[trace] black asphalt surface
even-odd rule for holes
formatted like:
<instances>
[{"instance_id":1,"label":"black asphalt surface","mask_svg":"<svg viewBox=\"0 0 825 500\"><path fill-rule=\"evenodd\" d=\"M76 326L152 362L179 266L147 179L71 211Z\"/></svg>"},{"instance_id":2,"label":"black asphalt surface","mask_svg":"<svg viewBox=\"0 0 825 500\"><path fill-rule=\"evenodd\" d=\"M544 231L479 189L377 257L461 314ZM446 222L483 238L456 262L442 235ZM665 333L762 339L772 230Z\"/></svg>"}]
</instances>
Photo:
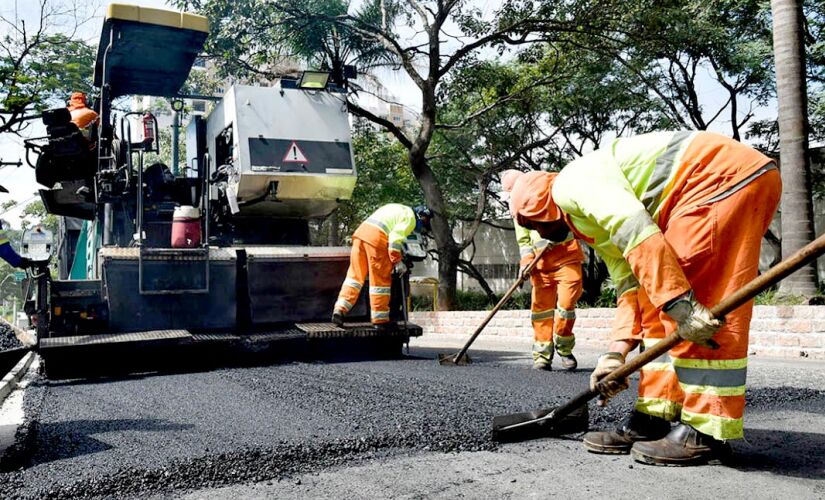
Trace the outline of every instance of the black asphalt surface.
<instances>
[{"instance_id":1,"label":"black asphalt surface","mask_svg":"<svg viewBox=\"0 0 825 500\"><path fill-rule=\"evenodd\" d=\"M435 350L413 350L418 357L380 361L283 363L267 366L220 369L202 372L131 377L115 380L41 382L27 392L26 404L32 419L24 451L12 461L13 472L0 473L0 498L117 498L171 493L230 484L276 480L306 472L416 451L439 453L497 449L489 437L492 416L557 405L586 386L590 366L575 373L530 371L524 366L498 362L505 357L491 352L476 358L477 364L466 367L441 367L434 360ZM749 417L775 411L825 412L825 393L805 377L797 387L786 386L768 370L757 375L755 388L749 392ZM752 468L787 466L787 459L772 454L777 447L807 445L819 450L825 443L801 436L772 436L763 431L755 445L765 453L752 454ZM616 398L607 409L591 411L591 426L607 428L631 407L633 389ZM823 474L821 455L812 454L792 464L803 474Z\"/></svg>"}]
</instances>

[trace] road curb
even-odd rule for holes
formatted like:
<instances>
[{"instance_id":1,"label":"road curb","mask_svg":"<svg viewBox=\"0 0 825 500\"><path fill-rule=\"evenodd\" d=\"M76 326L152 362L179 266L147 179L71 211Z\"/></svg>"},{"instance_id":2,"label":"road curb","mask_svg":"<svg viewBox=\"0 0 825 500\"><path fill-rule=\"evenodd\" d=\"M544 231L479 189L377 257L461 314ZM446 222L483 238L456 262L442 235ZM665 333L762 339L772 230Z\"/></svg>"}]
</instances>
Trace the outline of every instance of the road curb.
<instances>
[{"instance_id":1,"label":"road curb","mask_svg":"<svg viewBox=\"0 0 825 500\"><path fill-rule=\"evenodd\" d=\"M14 366L8 374L6 374L0 382L0 406L17 386L19 382L27 372L33 361L36 355L34 352L29 352Z\"/></svg>"}]
</instances>

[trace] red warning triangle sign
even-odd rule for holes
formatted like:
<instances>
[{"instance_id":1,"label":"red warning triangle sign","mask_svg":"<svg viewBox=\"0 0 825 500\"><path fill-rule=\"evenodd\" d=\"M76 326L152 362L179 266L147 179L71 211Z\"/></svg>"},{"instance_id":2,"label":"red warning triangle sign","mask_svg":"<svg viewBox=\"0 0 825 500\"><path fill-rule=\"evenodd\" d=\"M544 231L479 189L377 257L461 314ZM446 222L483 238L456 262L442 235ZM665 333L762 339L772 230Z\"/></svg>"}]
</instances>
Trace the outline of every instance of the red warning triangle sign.
<instances>
[{"instance_id":1,"label":"red warning triangle sign","mask_svg":"<svg viewBox=\"0 0 825 500\"><path fill-rule=\"evenodd\" d=\"M282 163L300 163L304 164L309 163L309 161L301 149L297 145L296 141L292 141L282 161Z\"/></svg>"}]
</instances>

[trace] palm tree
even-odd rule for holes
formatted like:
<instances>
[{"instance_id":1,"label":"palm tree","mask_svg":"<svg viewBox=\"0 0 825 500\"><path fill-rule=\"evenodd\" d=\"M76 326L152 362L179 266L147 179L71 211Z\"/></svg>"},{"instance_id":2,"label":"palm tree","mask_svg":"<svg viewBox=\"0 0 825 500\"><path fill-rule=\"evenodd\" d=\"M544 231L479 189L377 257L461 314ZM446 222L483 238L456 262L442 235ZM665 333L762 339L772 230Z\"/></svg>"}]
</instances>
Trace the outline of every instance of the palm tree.
<instances>
[{"instance_id":1,"label":"palm tree","mask_svg":"<svg viewBox=\"0 0 825 500\"><path fill-rule=\"evenodd\" d=\"M781 207L781 230L782 234L781 249L783 256L788 256L814 239L814 234L810 180L810 161L808 151L808 137L807 96L803 31L803 17L802 2L798 0L772 0L773 33L779 115L781 173L783 184ZM787 295L811 296L816 293L817 283L816 266L812 264L784 280L780 287L780 293Z\"/></svg>"}]
</instances>

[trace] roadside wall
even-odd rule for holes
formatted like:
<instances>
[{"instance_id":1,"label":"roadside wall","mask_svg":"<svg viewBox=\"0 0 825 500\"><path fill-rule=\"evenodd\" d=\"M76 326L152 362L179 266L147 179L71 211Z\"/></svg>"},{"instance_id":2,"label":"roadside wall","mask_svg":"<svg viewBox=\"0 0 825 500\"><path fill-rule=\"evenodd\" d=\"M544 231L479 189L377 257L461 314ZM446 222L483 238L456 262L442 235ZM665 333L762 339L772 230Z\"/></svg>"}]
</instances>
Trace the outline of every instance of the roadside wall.
<instances>
[{"instance_id":1,"label":"roadside wall","mask_svg":"<svg viewBox=\"0 0 825 500\"><path fill-rule=\"evenodd\" d=\"M783 357L805 357L815 359L825 359L825 306L756 306L751 326L749 351L751 355ZM411 312L411 321L422 326L426 335L470 335L486 316L487 311L453 311L447 312ZM605 349L615 309L611 308L578 309L576 325L577 345ZM482 334L486 336L506 336L533 337L528 310L512 311L500 311L493 319Z\"/></svg>"}]
</instances>

